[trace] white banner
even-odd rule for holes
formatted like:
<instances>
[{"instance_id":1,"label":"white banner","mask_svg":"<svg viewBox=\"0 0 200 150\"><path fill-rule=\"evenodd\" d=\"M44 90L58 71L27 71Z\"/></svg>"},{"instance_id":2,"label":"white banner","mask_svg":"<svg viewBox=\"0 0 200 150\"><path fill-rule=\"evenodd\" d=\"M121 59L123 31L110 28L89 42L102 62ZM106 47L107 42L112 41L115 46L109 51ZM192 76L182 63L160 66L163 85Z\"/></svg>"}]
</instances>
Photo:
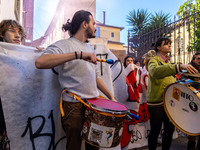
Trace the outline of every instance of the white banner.
<instances>
[{"instance_id":1,"label":"white banner","mask_svg":"<svg viewBox=\"0 0 200 150\"><path fill-rule=\"evenodd\" d=\"M148 136L150 132L150 117L148 111L147 102L147 98L148 78L148 71L144 68L146 67L140 68L133 64L129 64L125 70L127 76L131 85L132 85L133 89L131 92L131 90L127 91L129 92L129 100L125 103L130 103L126 105L132 106L131 107L131 109L139 114L140 120L131 122L130 121L125 124L124 128L126 128L123 133L125 136L122 135L122 138L126 137L123 141L122 145L122 149L124 150L138 148L143 147L148 145ZM159 135L158 140L159 143L162 143L162 136L164 131L163 126L162 128ZM137 93L135 92L139 92L139 100L132 100L130 97L131 94L136 96L137 98ZM178 137L178 133L177 128L173 134L173 138L177 138Z\"/></svg>"},{"instance_id":2,"label":"white banner","mask_svg":"<svg viewBox=\"0 0 200 150\"><path fill-rule=\"evenodd\" d=\"M57 76L53 73L51 69L40 70L36 69L35 64L35 60L42 54L34 48L12 44L4 43L0 42L0 68L1 72L0 77L0 93L6 124L7 130L7 134L10 141L10 145L12 150L39 150L58 149L56 150L64 149L65 145L65 138L63 141L62 139L65 135L62 128L61 123L61 117L59 107L59 100L61 92L61 89L58 83Z\"/></svg>"},{"instance_id":3,"label":"white banner","mask_svg":"<svg viewBox=\"0 0 200 150\"><path fill-rule=\"evenodd\" d=\"M51 69L44 69L40 70L35 68L35 60L42 54L34 48L20 45L11 44L0 42L0 68L1 72L0 79L0 92L6 124L8 137L10 141L11 150L61 150L65 149L66 142L65 135L61 122L61 118L59 106L60 95L62 90L58 82L57 75L54 74ZM115 96L116 100L123 103L127 99L126 88L126 80L122 64L118 60L113 53L106 48L103 44L94 44L96 47L96 53L99 58L109 58L114 60L115 64L111 65L103 62L98 63L100 72L101 78L107 87ZM111 149L119 150L121 149L120 145ZM101 148L101 150L106 150L106 148ZM82 149L84 149L84 145L83 143Z\"/></svg>"}]
</instances>

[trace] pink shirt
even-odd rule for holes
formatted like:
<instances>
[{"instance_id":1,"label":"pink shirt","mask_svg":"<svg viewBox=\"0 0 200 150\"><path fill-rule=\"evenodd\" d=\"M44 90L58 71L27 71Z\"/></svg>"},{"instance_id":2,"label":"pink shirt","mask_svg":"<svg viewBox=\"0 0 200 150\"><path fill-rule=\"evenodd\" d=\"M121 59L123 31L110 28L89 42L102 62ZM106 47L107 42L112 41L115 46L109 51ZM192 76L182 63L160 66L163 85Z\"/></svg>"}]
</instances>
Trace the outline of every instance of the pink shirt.
<instances>
[{"instance_id":1,"label":"pink shirt","mask_svg":"<svg viewBox=\"0 0 200 150\"><path fill-rule=\"evenodd\" d=\"M159 53L156 54L161 58L163 62L167 62L166 63L170 61L170 56L167 55L165 56Z\"/></svg>"}]
</instances>

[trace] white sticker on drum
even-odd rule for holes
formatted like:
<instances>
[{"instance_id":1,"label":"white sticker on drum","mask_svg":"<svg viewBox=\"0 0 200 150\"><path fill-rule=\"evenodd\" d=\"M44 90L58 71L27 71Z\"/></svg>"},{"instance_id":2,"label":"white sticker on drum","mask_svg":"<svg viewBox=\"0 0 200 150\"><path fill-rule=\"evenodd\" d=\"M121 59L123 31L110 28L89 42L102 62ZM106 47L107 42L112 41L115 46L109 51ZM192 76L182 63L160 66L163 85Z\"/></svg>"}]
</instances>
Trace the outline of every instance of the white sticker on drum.
<instances>
[{"instance_id":1,"label":"white sticker on drum","mask_svg":"<svg viewBox=\"0 0 200 150\"><path fill-rule=\"evenodd\" d=\"M124 127L122 127L119 132L119 137L121 137L122 136L123 128Z\"/></svg>"},{"instance_id":2,"label":"white sticker on drum","mask_svg":"<svg viewBox=\"0 0 200 150\"><path fill-rule=\"evenodd\" d=\"M169 102L170 106L175 107L175 101L171 99L170 101L169 99Z\"/></svg>"},{"instance_id":3,"label":"white sticker on drum","mask_svg":"<svg viewBox=\"0 0 200 150\"><path fill-rule=\"evenodd\" d=\"M88 140L95 142L97 142L100 146L101 147L111 147L112 144L115 131L115 128L111 127L102 126L96 125L98 124L91 123L91 126L89 131Z\"/></svg>"}]
</instances>

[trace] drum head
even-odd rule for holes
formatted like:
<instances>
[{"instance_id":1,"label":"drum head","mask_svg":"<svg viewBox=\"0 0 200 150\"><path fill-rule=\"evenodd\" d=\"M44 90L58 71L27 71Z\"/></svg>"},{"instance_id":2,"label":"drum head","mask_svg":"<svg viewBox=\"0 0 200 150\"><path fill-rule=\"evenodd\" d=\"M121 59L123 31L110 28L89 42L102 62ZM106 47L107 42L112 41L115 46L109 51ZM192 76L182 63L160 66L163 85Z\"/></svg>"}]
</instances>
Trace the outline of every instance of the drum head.
<instances>
[{"instance_id":1,"label":"drum head","mask_svg":"<svg viewBox=\"0 0 200 150\"><path fill-rule=\"evenodd\" d=\"M164 107L167 115L174 125L181 131L189 135L196 136L200 134L200 126L199 128L200 120L200 102L199 97L200 99L200 93L196 91L196 89L190 86L187 86L183 84L177 83L173 83L166 87L163 96Z\"/></svg>"},{"instance_id":2,"label":"drum head","mask_svg":"<svg viewBox=\"0 0 200 150\"><path fill-rule=\"evenodd\" d=\"M108 112L108 113L110 112L118 114L123 114L127 113L128 108L124 105L118 102L113 101L111 100L103 99L97 98L99 99L89 99L87 100L91 105L92 108L96 110L104 112Z\"/></svg>"}]
</instances>

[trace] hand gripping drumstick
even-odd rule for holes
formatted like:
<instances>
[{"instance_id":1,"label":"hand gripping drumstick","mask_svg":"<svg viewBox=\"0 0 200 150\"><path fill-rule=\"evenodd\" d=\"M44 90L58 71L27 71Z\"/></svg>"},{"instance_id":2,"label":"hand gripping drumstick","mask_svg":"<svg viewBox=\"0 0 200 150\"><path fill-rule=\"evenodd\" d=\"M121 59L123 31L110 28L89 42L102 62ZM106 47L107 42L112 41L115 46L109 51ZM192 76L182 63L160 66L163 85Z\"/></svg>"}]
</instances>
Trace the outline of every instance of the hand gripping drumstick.
<instances>
[{"instance_id":1,"label":"hand gripping drumstick","mask_svg":"<svg viewBox=\"0 0 200 150\"><path fill-rule=\"evenodd\" d=\"M128 115L132 116L130 117L137 120L141 119L140 118L140 117L136 115L131 113L132 112L128 112Z\"/></svg>"},{"instance_id":2,"label":"hand gripping drumstick","mask_svg":"<svg viewBox=\"0 0 200 150\"><path fill-rule=\"evenodd\" d=\"M114 62L114 60L110 59L97 59L97 61L103 62L107 62L109 64L113 64Z\"/></svg>"}]
</instances>

